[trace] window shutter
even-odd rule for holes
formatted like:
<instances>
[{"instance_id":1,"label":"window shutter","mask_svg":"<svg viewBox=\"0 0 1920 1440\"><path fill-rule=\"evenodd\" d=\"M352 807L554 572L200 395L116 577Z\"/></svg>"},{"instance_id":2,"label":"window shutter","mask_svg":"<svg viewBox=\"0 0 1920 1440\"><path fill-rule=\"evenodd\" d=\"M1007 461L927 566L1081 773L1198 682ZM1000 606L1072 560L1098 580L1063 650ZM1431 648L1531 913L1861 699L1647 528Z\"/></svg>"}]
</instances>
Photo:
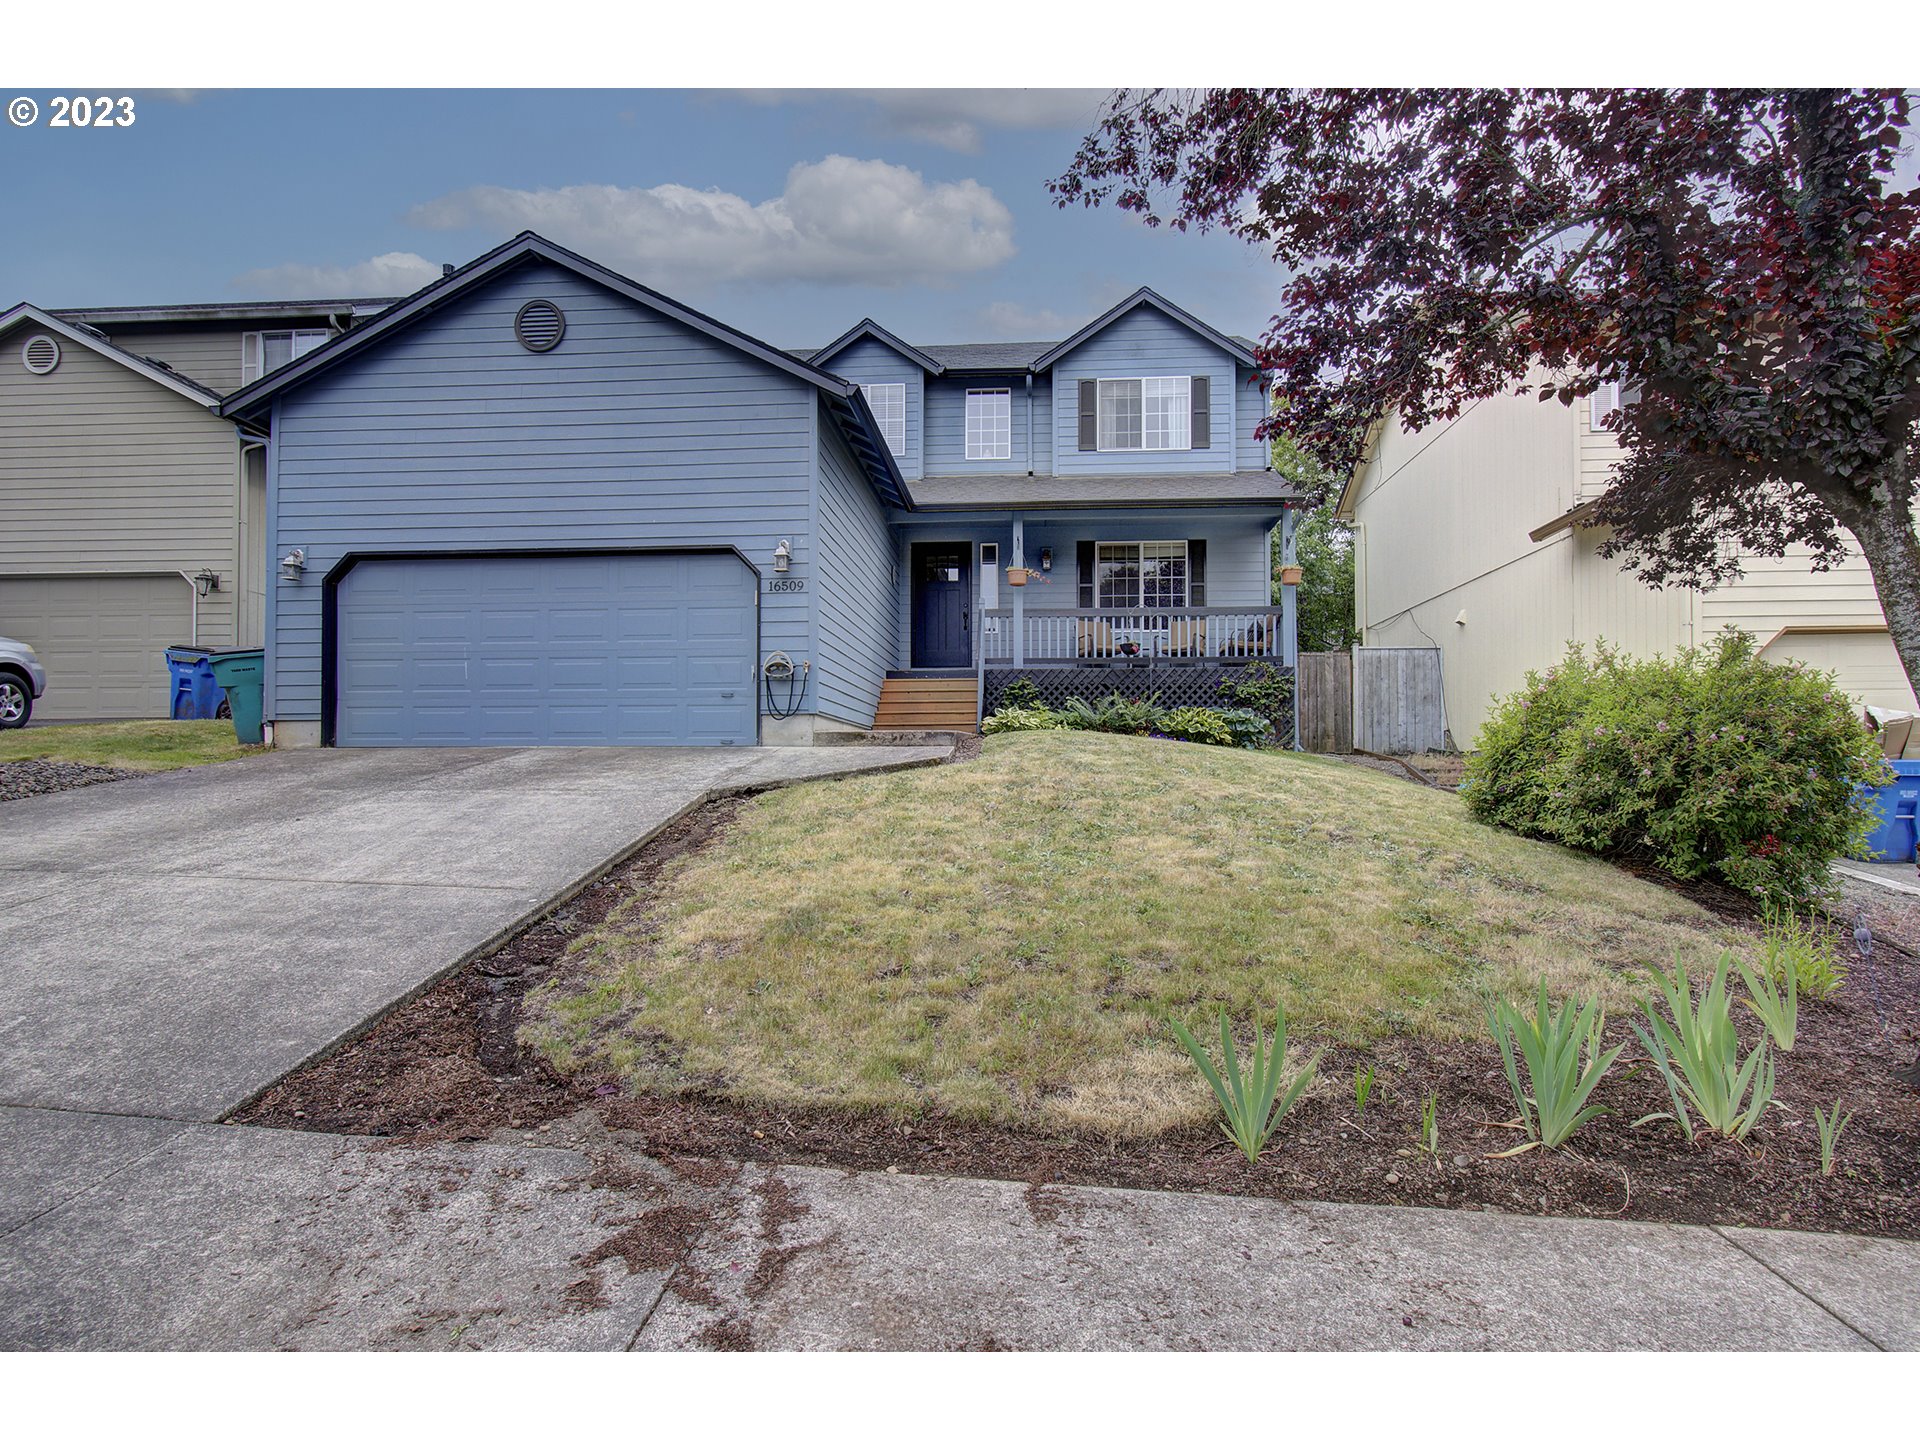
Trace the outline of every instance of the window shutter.
<instances>
[{"instance_id":1,"label":"window shutter","mask_svg":"<svg viewBox=\"0 0 1920 1440\"><path fill-rule=\"evenodd\" d=\"M1078 541L1077 546L1078 597L1079 608L1089 610L1094 608L1096 603L1095 592L1096 567L1095 562L1095 543L1091 541Z\"/></svg>"},{"instance_id":2,"label":"window shutter","mask_svg":"<svg viewBox=\"0 0 1920 1440\"><path fill-rule=\"evenodd\" d=\"M1210 449L1210 378L1206 376L1193 376L1190 380L1190 447L1194 449Z\"/></svg>"},{"instance_id":3,"label":"window shutter","mask_svg":"<svg viewBox=\"0 0 1920 1440\"><path fill-rule=\"evenodd\" d=\"M1084 379L1079 382L1078 437L1078 450L1083 451L1095 451L1098 447L1097 380Z\"/></svg>"},{"instance_id":4,"label":"window shutter","mask_svg":"<svg viewBox=\"0 0 1920 1440\"><path fill-rule=\"evenodd\" d=\"M1206 561L1207 541L1203 538L1188 539L1188 606L1198 608L1207 605L1206 594Z\"/></svg>"}]
</instances>

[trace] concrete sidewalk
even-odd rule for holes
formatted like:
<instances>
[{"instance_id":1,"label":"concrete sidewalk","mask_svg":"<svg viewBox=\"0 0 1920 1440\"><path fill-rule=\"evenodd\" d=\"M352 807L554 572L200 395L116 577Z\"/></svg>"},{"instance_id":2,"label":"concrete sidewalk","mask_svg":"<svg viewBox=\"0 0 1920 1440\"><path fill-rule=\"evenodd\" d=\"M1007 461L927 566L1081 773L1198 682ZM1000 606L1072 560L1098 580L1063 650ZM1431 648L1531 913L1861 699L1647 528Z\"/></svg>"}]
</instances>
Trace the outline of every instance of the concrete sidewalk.
<instances>
[{"instance_id":1,"label":"concrete sidewalk","mask_svg":"<svg viewBox=\"0 0 1920 1440\"><path fill-rule=\"evenodd\" d=\"M693 805L716 794L945 759L951 747L842 746L816 749L309 750L288 752L6 803L0 864L0 1103L178 1119L215 1119L475 952L486 949L609 868Z\"/></svg>"},{"instance_id":2,"label":"concrete sidewalk","mask_svg":"<svg viewBox=\"0 0 1920 1440\"><path fill-rule=\"evenodd\" d=\"M0 1108L0 1145L16 1163L0 1224L0 1348L1518 1349L1855 1349L1920 1347L1920 1244L1853 1237L1274 1201L657 1159L586 1116L515 1143L415 1146L358 1138Z\"/></svg>"}]
</instances>

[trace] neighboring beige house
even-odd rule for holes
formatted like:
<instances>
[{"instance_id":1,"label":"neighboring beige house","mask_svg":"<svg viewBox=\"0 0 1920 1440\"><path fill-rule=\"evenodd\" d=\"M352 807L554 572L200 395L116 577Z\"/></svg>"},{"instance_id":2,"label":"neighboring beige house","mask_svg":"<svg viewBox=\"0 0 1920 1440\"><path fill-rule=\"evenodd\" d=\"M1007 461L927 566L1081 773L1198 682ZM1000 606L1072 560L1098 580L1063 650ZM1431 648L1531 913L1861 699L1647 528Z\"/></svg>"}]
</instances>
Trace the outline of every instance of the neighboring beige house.
<instances>
[{"instance_id":1,"label":"neighboring beige house","mask_svg":"<svg viewBox=\"0 0 1920 1440\"><path fill-rule=\"evenodd\" d=\"M1815 573L1803 550L1780 559L1746 556L1741 579L1712 590L1652 589L1597 552L1605 532L1582 523L1581 508L1604 492L1619 454L1616 438L1598 423L1618 404L1610 388L1572 407L1511 395L1480 401L1455 420L1409 434L1390 418L1374 427L1364 457L1345 487L1337 512L1356 527L1356 620L1366 646L1436 646L1441 649L1447 725L1456 746L1471 748L1495 698L1518 688L1528 670L1546 670L1570 643L1604 640L1639 656L1675 652L1733 625L1752 634L1770 659L1797 658L1836 674L1841 687L1863 704L1919 710L1892 646L1867 568L1856 552L1842 567Z\"/></svg>"},{"instance_id":2,"label":"neighboring beige house","mask_svg":"<svg viewBox=\"0 0 1920 1440\"><path fill-rule=\"evenodd\" d=\"M159 717L168 713L169 683L161 652L170 642L222 647L262 643L266 583L264 446L215 413L222 397L384 307L387 301L326 301L268 305L204 305L48 312L24 303L0 314L0 634L32 643L49 672L48 691L34 711L43 720Z\"/></svg>"}]
</instances>

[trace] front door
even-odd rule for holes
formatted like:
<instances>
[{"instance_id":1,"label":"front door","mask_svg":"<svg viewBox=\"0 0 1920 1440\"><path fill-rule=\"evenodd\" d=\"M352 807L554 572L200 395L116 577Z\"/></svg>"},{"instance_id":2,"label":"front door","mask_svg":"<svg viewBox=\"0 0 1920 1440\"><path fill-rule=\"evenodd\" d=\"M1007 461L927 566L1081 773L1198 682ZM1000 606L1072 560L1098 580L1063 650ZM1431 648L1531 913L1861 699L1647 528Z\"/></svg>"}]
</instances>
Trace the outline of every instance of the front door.
<instances>
[{"instance_id":1,"label":"front door","mask_svg":"<svg viewBox=\"0 0 1920 1440\"><path fill-rule=\"evenodd\" d=\"M966 668L972 664L970 633L972 595L971 544L964 542L911 545L913 619L911 645L911 663L914 668Z\"/></svg>"}]
</instances>

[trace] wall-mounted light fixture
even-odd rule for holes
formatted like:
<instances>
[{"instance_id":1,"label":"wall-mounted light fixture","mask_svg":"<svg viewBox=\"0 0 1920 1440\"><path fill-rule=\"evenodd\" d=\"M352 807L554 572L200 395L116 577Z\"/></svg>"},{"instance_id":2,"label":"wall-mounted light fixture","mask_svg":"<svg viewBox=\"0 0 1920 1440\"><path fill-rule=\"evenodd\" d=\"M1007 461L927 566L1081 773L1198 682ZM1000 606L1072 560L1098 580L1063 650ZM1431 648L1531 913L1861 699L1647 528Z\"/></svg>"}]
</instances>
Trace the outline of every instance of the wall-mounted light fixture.
<instances>
[{"instance_id":1,"label":"wall-mounted light fixture","mask_svg":"<svg viewBox=\"0 0 1920 1440\"><path fill-rule=\"evenodd\" d=\"M1039 551L1040 568L1043 573L1050 573L1053 566L1053 550L1049 547L1044 547Z\"/></svg>"},{"instance_id":2,"label":"wall-mounted light fixture","mask_svg":"<svg viewBox=\"0 0 1920 1440\"><path fill-rule=\"evenodd\" d=\"M220 590L220 576L209 569L204 568L192 577L197 592L200 596L204 597Z\"/></svg>"},{"instance_id":3,"label":"wall-mounted light fixture","mask_svg":"<svg viewBox=\"0 0 1920 1440\"><path fill-rule=\"evenodd\" d=\"M297 547L290 550L280 561L280 566L283 576L287 579L297 581L301 578L305 568L305 554L302 548Z\"/></svg>"},{"instance_id":4,"label":"wall-mounted light fixture","mask_svg":"<svg viewBox=\"0 0 1920 1440\"><path fill-rule=\"evenodd\" d=\"M776 574L785 574L790 570L792 550L790 543L787 539L782 539L778 543L773 554L773 567Z\"/></svg>"}]
</instances>

